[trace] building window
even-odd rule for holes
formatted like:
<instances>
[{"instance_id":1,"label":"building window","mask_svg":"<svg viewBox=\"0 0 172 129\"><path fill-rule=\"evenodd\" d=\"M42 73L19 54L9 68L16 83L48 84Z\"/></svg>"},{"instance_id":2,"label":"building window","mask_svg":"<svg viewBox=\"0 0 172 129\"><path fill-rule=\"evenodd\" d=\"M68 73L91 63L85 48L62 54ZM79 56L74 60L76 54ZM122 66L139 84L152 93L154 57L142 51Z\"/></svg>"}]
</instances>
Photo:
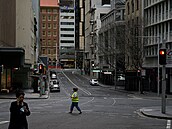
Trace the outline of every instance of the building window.
<instances>
[{"instance_id":1,"label":"building window","mask_svg":"<svg viewBox=\"0 0 172 129\"><path fill-rule=\"evenodd\" d=\"M51 36L51 31L48 31L48 36Z\"/></svg>"},{"instance_id":2,"label":"building window","mask_svg":"<svg viewBox=\"0 0 172 129\"><path fill-rule=\"evenodd\" d=\"M55 22L53 25L53 29L56 29L57 28L57 24Z\"/></svg>"},{"instance_id":3,"label":"building window","mask_svg":"<svg viewBox=\"0 0 172 129\"><path fill-rule=\"evenodd\" d=\"M61 25L74 25L74 22L61 22Z\"/></svg>"},{"instance_id":4,"label":"building window","mask_svg":"<svg viewBox=\"0 0 172 129\"><path fill-rule=\"evenodd\" d=\"M57 21L57 15L54 15L53 17L53 21Z\"/></svg>"},{"instance_id":5,"label":"building window","mask_svg":"<svg viewBox=\"0 0 172 129\"><path fill-rule=\"evenodd\" d=\"M51 9L47 9L47 12L50 13L53 11Z\"/></svg>"},{"instance_id":6,"label":"building window","mask_svg":"<svg viewBox=\"0 0 172 129\"><path fill-rule=\"evenodd\" d=\"M53 12L56 13L57 13L57 9L53 9Z\"/></svg>"},{"instance_id":7,"label":"building window","mask_svg":"<svg viewBox=\"0 0 172 129\"><path fill-rule=\"evenodd\" d=\"M51 15L48 15L48 21L51 21Z\"/></svg>"},{"instance_id":8,"label":"building window","mask_svg":"<svg viewBox=\"0 0 172 129\"><path fill-rule=\"evenodd\" d=\"M42 20L45 21L46 19L45 15L42 15Z\"/></svg>"},{"instance_id":9,"label":"building window","mask_svg":"<svg viewBox=\"0 0 172 129\"><path fill-rule=\"evenodd\" d=\"M74 34L61 34L61 37L74 37Z\"/></svg>"},{"instance_id":10,"label":"building window","mask_svg":"<svg viewBox=\"0 0 172 129\"><path fill-rule=\"evenodd\" d=\"M134 11L134 1L133 0L131 1L132 9L132 14Z\"/></svg>"},{"instance_id":11,"label":"building window","mask_svg":"<svg viewBox=\"0 0 172 129\"><path fill-rule=\"evenodd\" d=\"M48 50L48 54L51 54L51 50L49 48Z\"/></svg>"},{"instance_id":12,"label":"building window","mask_svg":"<svg viewBox=\"0 0 172 129\"><path fill-rule=\"evenodd\" d=\"M42 49L42 54L46 54L46 50L44 49Z\"/></svg>"},{"instance_id":13,"label":"building window","mask_svg":"<svg viewBox=\"0 0 172 129\"><path fill-rule=\"evenodd\" d=\"M48 29L51 29L51 23L48 23Z\"/></svg>"},{"instance_id":14,"label":"building window","mask_svg":"<svg viewBox=\"0 0 172 129\"><path fill-rule=\"evenodd\" d=\"M42 46L46 46L46 42L44 40L42 43Z\"/></svg>"},{"instance_id":15,"label":"building window","mask_svg":"<svg viewBox=\"0 0 172 129\"><path fill-rule=\"evenodd\" d=\"M61 43L74 43L74 41L72 40L61 40Z\"/></svg>"},{"instance_id":16,"label":"building window","mask_svg":"<svg viewBox=\"0 0 172 129\"><path fill-rule=\"evenodd\" d=\"M53 33L53 36L57 36L57 32L55 30Z\"/></svg>"},{"instance_id":17,"label":"building window","mask_svg":"<svg viewBox=\"0 0 172 129\"><path fill-rule=\"evenodd\" d=\"M44 22L42 25L43 30L44 29L46 28L46 24Z\"/></svg>"},{"instance_id":18,"label":"building window","mask_svg":"<svg viewBox=\"0 0 172 129\"><path fill-rule=\"evenodd\" d=\"M110 0L102 0L102 5L110 4Z\"/></svg>"},{"instance_id":19,"label":"building window","mask_svg":"<svg viewBox=\"0 0 172 129\"><path fill-rule=\"evenodd\" d=\"M128 12L128 16L130 13L130 7L128 2L127 6Z\"/></svg>"},{"instance_id":20,"label":"building window","mask_svg":"<svg viewBox=\"0 0 172 129\"><path fill-rule=\"evenodd\" d=\"M51 46L51 41L52 40L48 39L48 44L46 45Z\"/></svg>"},{"instance_id":21,"label":"building window","mask_svg":"<svg viewBox=\"0 0 172 129\"><path fill-rule=\"evenodd\" d=\"M46 32L44 31L42 31L42 35L45 36L46 36Z\"/></svg>"},{"instance_id":22,"label":"building window","mask_svg":"<svg viewBox=\"0 0 172 129\"><path fill-rule=\"evenodd\" d=\"M74 31L74 28L61 28L61 31Z\"/></svg>"},{"instance_id":23,"label":"building window","mask_svg":"<svg viewBox=\"0 0 172 129\"><path fill-rule=\"evenodd\" d=\"M56 40L54 40L53 45L54 46L56 46Z\"/></svg>"},{"instance_id":24,"label":"building window","mask_svg":"<svg viewBox=\"0 0 172 129\"><path fill-rule=\"evenodd\" d=\"M136 8L138 11L139 7L139 0L136 0Z\"/></svg>"}]
</instances>

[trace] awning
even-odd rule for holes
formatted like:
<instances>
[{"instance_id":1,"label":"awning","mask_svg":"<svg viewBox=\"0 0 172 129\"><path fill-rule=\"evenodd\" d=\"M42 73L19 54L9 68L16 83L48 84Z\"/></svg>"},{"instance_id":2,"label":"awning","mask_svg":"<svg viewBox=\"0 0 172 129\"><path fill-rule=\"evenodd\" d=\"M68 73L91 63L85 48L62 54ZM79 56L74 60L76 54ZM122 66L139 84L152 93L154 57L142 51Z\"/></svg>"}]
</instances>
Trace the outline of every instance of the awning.
<instances>
[{"instance_id":1,"label":"awning","mask_svg":"<svg viewBox=\"0 0 172 129\"><path fill-rule=\"evenodd\" d=\"M25 58L24 60L25 54L25 50L22 48L7 48L4 47L0 48L0 65L4 65L5 68L9 68L22 67L24 64Z\"/></svg>"}]
</instances>

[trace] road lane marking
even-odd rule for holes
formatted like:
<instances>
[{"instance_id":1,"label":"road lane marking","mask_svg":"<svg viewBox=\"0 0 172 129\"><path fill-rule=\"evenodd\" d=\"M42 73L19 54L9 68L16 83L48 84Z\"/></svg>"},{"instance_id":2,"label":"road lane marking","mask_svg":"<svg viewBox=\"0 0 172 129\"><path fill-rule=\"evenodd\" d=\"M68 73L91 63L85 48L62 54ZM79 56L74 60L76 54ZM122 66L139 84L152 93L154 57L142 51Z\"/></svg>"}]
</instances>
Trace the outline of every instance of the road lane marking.
<instances>
[{"instance_id":1,"label":"road lane marking","mask_svg":"<svg viewBox=\"0 0 172 129\"><path fill-rule=\"evenodd\" d=\"M116 101L114 97L113 99L112 97L113 101L112 105L115 105Z\"/></svg>"},{"instance_id":2,"label":"road lane marking","mask_svg":"<svg viewBox=\"0 0 172 129\"><path fill-rule=\"evenodd\" d=\"M88 95L90 95L92 94L88 91L81 88L71 81L64 72L62 72L69 81L75 86L82 91Z\"/></svg>"},{"instance_id":3,"label":"road lane marking","mask_svg":"<svg viewBox=\"0 0 172 129\"><path fill-rule=\"evenodd\" d=\"M9 123L9 121L0 121L0 125L3 124Z\"/></svg>"},{"instance_id":4,"label":"road lane marking","mask_svg":"<svg viewBox=\"0 0 172 129\"><path fill-rule=\"evenodd\" d=\"M82 105L84 105L88 103L93 101L94 100L94 96L92 99L84 103L79 104Z\"/></svg>"},{"instance_id":5,"label":"road lane marking","mask_svg":"<svg viewBox=\"0 0 172 129\"><path fill-rule=\"evenodd\" d=\"M171 120L167 120L167 124L166 129L171 129Z\"/></svg>"}]
</instances>

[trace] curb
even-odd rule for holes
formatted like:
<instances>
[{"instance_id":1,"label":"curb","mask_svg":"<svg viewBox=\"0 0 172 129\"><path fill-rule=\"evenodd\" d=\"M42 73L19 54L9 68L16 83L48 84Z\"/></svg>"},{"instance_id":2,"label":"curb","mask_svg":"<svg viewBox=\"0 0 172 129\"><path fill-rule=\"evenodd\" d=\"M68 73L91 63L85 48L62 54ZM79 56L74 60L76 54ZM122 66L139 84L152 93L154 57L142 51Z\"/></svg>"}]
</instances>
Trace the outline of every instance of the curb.
<instances>
[{"instance_id":1,"label":"curb","mask_svg":"<svg viewBox=\"0 0 172 129\"><path fill-rule=\"evenodd\" d=\"M153 118L161 119L172 120L172 116L169 114L163 114L159 111L161 110L153 109L148 108L150 109L143 108L141 110L140 108L140 113L141 111L142 115Z\"/></svg>"}]
</instances>

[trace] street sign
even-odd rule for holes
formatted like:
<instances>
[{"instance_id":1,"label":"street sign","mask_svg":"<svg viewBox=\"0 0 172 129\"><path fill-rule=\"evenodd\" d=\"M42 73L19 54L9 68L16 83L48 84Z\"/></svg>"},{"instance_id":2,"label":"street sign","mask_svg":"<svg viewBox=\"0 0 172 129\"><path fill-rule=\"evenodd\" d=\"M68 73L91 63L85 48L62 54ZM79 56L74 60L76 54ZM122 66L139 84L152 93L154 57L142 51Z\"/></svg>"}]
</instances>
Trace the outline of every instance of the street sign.
<instances>
[{"instance_id":1,"label":"street sign","mask_svg":"<svg viewBox=\"0 0 172 129\"><path fill-rule=\"evenodd\" d=\"M112 72L104 72L104 74L112 74Z\"/></svg>"},{"instance_id":2,"label":"street sign","mask_svg":"<svg viewBox=\"0 0 172 129\"><path fill-rule=\"evenodd\" d=\"M166 63L168 64L172 64L172 50L167 50L167 56Z\"/></svg>"},{"instance_id":3,"label":"street sign","mask_svg":"<svg viewBox=\"0 0 172 129\"><path fill-rule=\"evenodd\" d=\"M101 72L101 70L97 70L93 69L92 72Z\"/></svg>"}]
</instances>

